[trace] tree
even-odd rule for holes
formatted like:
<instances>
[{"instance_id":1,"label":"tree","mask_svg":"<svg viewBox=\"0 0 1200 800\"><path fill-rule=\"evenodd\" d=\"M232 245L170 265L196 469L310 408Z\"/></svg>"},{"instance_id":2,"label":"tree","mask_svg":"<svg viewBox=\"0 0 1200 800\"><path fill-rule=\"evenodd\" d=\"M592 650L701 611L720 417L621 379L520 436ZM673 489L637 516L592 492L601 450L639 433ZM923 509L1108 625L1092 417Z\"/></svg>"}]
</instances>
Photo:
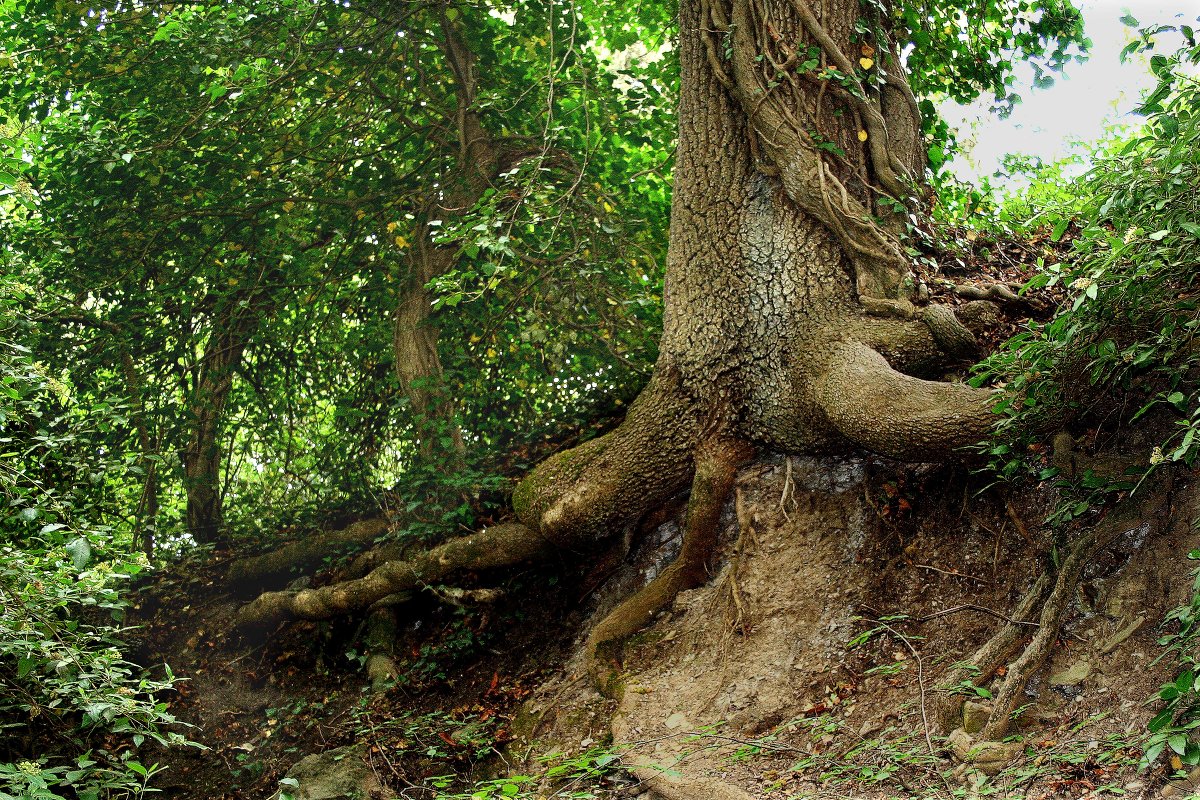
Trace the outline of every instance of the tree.
<instances>
[{"instance_id":1,"label":"tree","mask_svg":"<svg viewBox=\"0 0 1200 800\"><path fill-rule=\"evenodd\" d=\"M486 463L514 428L544 420L549 409L582 404L550 386L569 358L581 373L633 366L618 378L632 386L652 353L666 188L662 174L646 175L669 161L670 136L644 83L637 92L592 86L598 57L585 47L577 18L531 4L514 4L513 19L425 3L382 7L21 2L3 4L5 130L2 183L19 181L21 204L6 227L8 269L45 289L47 312L67 327L43 341L39 357L74 370L80 359L104 368L79 370L80 378L96 384L115 380L111 365L132 363L104 393L140 394L146 455L159 467L149 495L162 497L160 525L168 529L177 516L203 542L242 526L241 506L362 509L378 491L394 488L379 476L416 471L442 475L440 455L462 451L464 424L476 446L467 461Z\"/></svg>"},{"instance_id":2,"label":"tree","mask_svg":"<svg viewBox=\"0 0 1200 800\"><path fill-rule=\"evenodd\" d=\"M444 544L413 559L386 562L363 577L318 589L264 594L243 609L240 621L249 628L290 616L317 619L364 609L421 581L436 581L457 570L492 568L565 550L595 549L680 492L690 491L682 555L669 569L595 628L588 643L592 651L624 639L681 590L704 581L715 526L738 465L762 447L786 452L833 453L863 448L898 459L938 460L985 436L992 422L987 392L933 379L947 363L975 353L974 335L946 305L923 304L902 238L908 219L919 210L925 177L924 120L901 57L908 35L922 34L930 9L906 17L880 5L841 2L822 5L756 0L683 0L680 9L679 135L666 281L664 330L654 374L618 429L541 463L513 492L514 520ZM1078 33L1078 16L1064 7L1039 18L1046 27L1020 47ZM1003 86L1002 67L970 74L976 85ZM1012 22L1028 8L1004 4L980 11ZM953 57L921 77L953 73Z\"/></svg>"}]
</instances>

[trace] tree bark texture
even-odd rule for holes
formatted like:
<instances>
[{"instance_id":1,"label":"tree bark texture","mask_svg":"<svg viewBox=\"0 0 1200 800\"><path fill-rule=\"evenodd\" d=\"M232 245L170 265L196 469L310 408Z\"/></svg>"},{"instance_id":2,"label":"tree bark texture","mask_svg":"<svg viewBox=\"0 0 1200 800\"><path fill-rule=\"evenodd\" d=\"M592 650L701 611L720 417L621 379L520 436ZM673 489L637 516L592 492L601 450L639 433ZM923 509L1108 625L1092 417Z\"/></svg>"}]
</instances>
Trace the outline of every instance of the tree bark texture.
<instances>
[{"instance_id":1,"label":"tree bark texture","mask_svg":"<svg viewBox=\"0 0 1200 800\"><path fill-rule=\"evenodd\" d=\"M261 292L251 292L244 296L232 296L224 300L225 312L214 315L211 334L200 362L189 409L191 433L184 454L184 485L186 493L186 520L189 531L199 543L209 543L217 540L223 521L220 475L221 462L220 431L234 376L261 320L271 314L271 303Z\"/></svg>"}]
</instances>

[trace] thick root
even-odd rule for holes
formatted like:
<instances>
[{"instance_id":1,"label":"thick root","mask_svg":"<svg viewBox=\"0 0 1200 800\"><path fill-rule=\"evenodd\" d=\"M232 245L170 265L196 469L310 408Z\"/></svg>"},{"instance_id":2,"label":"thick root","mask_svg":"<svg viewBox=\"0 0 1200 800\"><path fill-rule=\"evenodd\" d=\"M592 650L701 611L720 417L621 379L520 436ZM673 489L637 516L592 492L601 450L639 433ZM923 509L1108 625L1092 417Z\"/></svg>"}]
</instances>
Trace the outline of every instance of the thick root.
<instances>
[{"instance_id":1,"label":"thick root","mask_svg":"<svg viewBox=\"0 0 1200 800\"><path fill-rule=\"evenodd\" d=\"M288 618L325 619L348 613L365 610L384 598L409 590L423 583L438 581L457 571L494 569L543 556L553 549L547 540L520 524L504 524L485 529L474 535L452 540L412 559L385 563L362 578L298 592L268 592L239 609L234 625L243 633L268 629Z\"/></svg>"},{"instance_id":2,"label":"thick root","mask_svg":"<svg viewBox=\"0 0 1200 800\"><path fill-rule=\"evenodd\" d=\"M702 585L709 578L709 559L718 539L720 515L736 476L737 467L753 454L753 448L742 440L723 435L703 439L696 451L696 469L689 501L681 550L677 558L652 581L617 607L594 628L587 642L586 655L589 668L603 692L610 682L598 673L598 657L608 656L629 636L643 628L655 613L673 601L680 592Z\"/></svg>"},{"instance_id":3,"label":"thick root","mask_svg":"<svg viewBox=\"0 0 1200 800\"><path fill-rule=\"evenodd\" d=\"M391 523L383 516L354 523L340 530L312 535L267 553L236 561L230 566L227 577L230 584L237 591L256 592L273 585L280 585L289 579L311 571L322 564L325 560L369 546L372 541L387 531Z\"/></svg>"},{"instance_id":4,"label":"thick root","mask_svg":"<svg viewBox=\"0 0 1200 800\"><path fill-rule=\"evenodd\" d=\"M386 688L389 683L397 678L399 673L392 652L397 630L397 615L392 608L379 608L371 612L367 622L367 633L365 639L368 655L365 666L373 691L379 692Z\"/></svg>"},{"instance_id":5,"label":"thick root","mask_svg":"<svg viewBox=\"0 0 1200 800\"><path fill-rule=\"evenodd\" d=\"M566 549L592 550L687 487L693 471L692 456L699 430L693 403L682 391L677 371L662 365L631 407L625 421L613 432L558 454L541 463L518 485L513 495L513 507L519 521Z\"/></svg>"},{"instance_id":6,"label":"thick root","mask_svg":"<svg viewBox=\"0 0 1200 800\"><path fill-rule=\"evenodd\" d=\"M898 372L873 348L855 341L844 341L834 346L829 369L817 388L818 401L829 421L838 431L869 450L901 460L912 461L935 461L951 456L957 449L984 440L995 419L989 407L990 392L959 384L923 380Z\"/></svg>"},{"instance_id":7,"label":"thick root","mask_svg":"<svg viewBox=\"0 0 1200 800\"><path fill-rule=\"evenodd\" d=\"M690 400L681 392L677 372L662 367L633 404L625 421L615 431L548 459L523 480L514 493L514 509L523 524L503 524L443 544L423 554L377 563L378 555L361 557L352 573L366 570L362 576L313 590L266 592L237 612L236 627L242 634L268 629L289 618L324 619L371 608L387 598L399 597L420 584L438 581L457 571L494 569L546 557L559 549L594 550L600 543L615 536L686 487L693 471L692 454L697 434L696 416ZM378 552L392 554L397 551L384 547Z\"/></svg>"}]
</instances>

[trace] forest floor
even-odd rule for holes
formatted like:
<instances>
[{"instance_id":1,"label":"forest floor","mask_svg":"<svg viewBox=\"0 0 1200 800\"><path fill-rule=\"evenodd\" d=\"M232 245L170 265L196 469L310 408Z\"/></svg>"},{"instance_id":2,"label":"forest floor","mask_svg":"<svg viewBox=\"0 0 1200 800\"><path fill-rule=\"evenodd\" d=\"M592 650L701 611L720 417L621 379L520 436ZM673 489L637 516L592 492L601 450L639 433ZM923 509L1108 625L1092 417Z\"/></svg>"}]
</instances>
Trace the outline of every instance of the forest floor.
<instances>
[{"instance_id":1,"label":"forest floor","mask_svg":"<svg viewBox=\"0 0 1200 800\"><path fill-rule=\"evenodd\" d=\"M579 639L588 624L672 558L679 541L677 519L651 533L616 574L582 575L555 565L506 577L502 601L465 610L429 599L411 603L397 652L402 677L391 689L373 693L363 670L354 622L294 623L261 645L230 648L226 635L238 600L222 592L221 566L184 566L161 574L136 611L142 662L167 662L183 681L171 707L208 749L157 754L168 769L157 782L168 798L267 798L302 756L357 742L382 782L407 797L448 796L492 775L539 770L538 758L579 763L612 741L610 721L617 714L622 759L649 759L671 772L719 777L756 797L1153 797L1170 769L1136 770L1147 722L1156 709L1145 703L1173 673L1155 640L1165 612L1189 598L1187 552L1200 543L1190 523L1200 512L1200 494L1181 487L1163 525L1136 526L1093 561L1048 664L1029 685L1014 734L1024 742L1024 754L995 776L957 764L925 718L936 694L960 691L986 707L989 688L942 687L938 676L984 641L1040 568L1054 544L1050 530L1037 524L1055 498L1047 487L1008 497L988 491L960 467L901 466L876 459L808 459L769 457L744 470L726 513L721 569L707 586L684 595L627 649L625 699L619 707L595 693L581 671ZM644 789L620 770L594 776L588 789L602 796L638 796Z\"/></svg>"},{"instance_id":2,"label":"forest floor","mask_svg":"<svg viewBox=\"0 0 1200 800\"><path fill-rule=\"evenodd\" d=\"M149 757L169 767L156 782L164 797L203 800L270 797L289 768L304 756L352 743L363 743L383 781L395 786L422 785L436 776L453 775L460 784L502 767L501 753L511 736L511 722L522 701L560 664L571 634L580 622L572 586L550 570L508 576L502 600L483 608L457 608L422 599L405 607L410 616L395 649L404 673L386 692L373 692L364 672L358 623L340 620L291 624L263 643L230 645L231 619L241 600L223 590L224 558L211 565L188 563L163 573L143 591L132 620L138 661L148 665L168 664L180 681L170 711L193 726L188 736L208 749L162 751Z\"/></svg>"}]
</instances>

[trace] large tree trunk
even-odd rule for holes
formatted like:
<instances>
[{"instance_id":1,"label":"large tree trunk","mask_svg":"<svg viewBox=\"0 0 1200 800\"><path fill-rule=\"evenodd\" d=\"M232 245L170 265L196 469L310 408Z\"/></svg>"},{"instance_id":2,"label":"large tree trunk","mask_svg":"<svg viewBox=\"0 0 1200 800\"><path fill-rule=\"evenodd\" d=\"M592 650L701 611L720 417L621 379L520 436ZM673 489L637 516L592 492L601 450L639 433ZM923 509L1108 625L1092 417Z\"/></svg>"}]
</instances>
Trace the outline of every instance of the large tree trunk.
<instances>
[{"instance_id":1,"label":"large tree trunk","mask_svg":"<svg viewBox=\"0 0 1200 800\"><path fill-rule=\"evenodd\" d=\"M451 542L416 560L385 564L359 580L311 591L267 594L242 610L241 623L258 625L291 615L319 618L368 607L390 594L462 569L479 569L541 556L556 548L583 552L628 529L643 515L691 485L698 451L705 465L693 486L687 535L702 543L723 499L716 491L745 453L733 440L787 452L840 452L860 447L905 460L936 460L986 435L991 419L985 391L929 380L947 360L973 352L974 339L946 307L915 307L908 265L880 197L908 203L909 184L922 173L917 110L889 41L852 41L861 6L852 0L822 3L820 15L802 0L683 0L681 5L679 137L665 296L665 328L655 375L616 431L541 463L517 488L512 502L520 524L483 531L465 544ZM625 634L681 587L695 582L689 577L618 609L621 619L599 629ZM810 46L821 49L821 62L841 69L837 81L795 70ZM890 74L880 82L852 66L867 48ZM699 544L685 569L692 576L706 560Z\"/></svg>"}]
</instances>

